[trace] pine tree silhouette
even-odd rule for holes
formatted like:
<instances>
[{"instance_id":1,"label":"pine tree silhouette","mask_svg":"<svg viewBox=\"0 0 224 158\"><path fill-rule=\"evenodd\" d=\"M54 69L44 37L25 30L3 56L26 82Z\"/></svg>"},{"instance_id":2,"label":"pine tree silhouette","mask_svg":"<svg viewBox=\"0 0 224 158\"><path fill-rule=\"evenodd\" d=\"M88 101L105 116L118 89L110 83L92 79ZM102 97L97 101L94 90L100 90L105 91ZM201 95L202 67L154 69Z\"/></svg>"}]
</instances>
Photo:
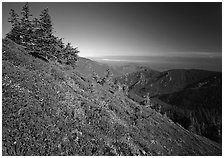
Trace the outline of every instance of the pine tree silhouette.
<instances>
[{"instance_id":1,"label":"pine tree silhouette","mask_svg":"<svg viewBox=\"0 0 224 158\"><path fill-rule=\"evenodd\" d=\"M12 28L9 33L6 34L6 37L14 41L18 44L21 44L22 40L21 42L21 34L22 36L21 31L20 24L19 15L14 11L16 10L11 9L9 15L10 13L10 17L8 18L8 22L11 23L12 27Z\"/></svg>"},{"instance_id":2,"label":"pine tree silhouette","mask_svg":"<svg viewBox=\"0 0 224 158\"><path fill-rule=\"evenodd\" d=\"M54 36L53 31L53 27L51 19L48 8L46 8L42 11L41 12L39 20L38 18L31 19L32 15L30 13L29 7L28 3L24 3L26 4L22 7L21 14L21 18L19 18L19 16L12 8L9 14L11 15L10 16L8 22L12 24L12 28L9 33L7 33L6 37L23 46L25 46L25 49L31 54L37 57L39 56L42 59L47 59L44 61L52 60L56 60L61 62L62 63L73 65L77 60L77 55L79 52L77 47L75 48L71 46L71 42L66 45L66 47L61 38Z\"/></svg>"}]
</instances>

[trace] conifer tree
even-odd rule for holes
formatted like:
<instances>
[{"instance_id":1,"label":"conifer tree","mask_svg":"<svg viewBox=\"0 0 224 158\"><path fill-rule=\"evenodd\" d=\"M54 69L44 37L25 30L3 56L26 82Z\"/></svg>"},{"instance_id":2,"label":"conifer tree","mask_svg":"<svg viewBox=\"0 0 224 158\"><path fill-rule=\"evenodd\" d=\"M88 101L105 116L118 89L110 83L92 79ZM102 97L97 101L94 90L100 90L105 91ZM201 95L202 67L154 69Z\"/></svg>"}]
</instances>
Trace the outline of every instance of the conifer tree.
<instances>
[{"instance_id":1,"label":"conifer tree","mask_svg":"<svg viewBox=\"0 0 224 158\"><path fill-rule=\"evenodd\" d=\"M10 13L10 17L8 18L8 22L11 23L13 28L19 25L19 15L14 11L16 10L11 9L9 15Z\"/></svg>"},{"instance_id":2,"label":"conifer tree","mask_svg":"<svg viewBox=\"0 0 224 158\"><path fill-rule=\"evenodd\" d=\"M21 25L24 25L29 26L31 24L30 17L33 15L31 14L30 14L28 2L26 2L24 6L22 8L21 14L22 16L21 21Z\"/></svg>"},{"instance_id":3,"label":"conifer tree","mask_svg":"<svg viewBox=\"0 0 224 158\"><path fill-rule=\"evenodd\" d=\"M41 12L40 17L40 26L42 30L43 30L45 35L50 36L51 36L53 32L53 28L50 15L49 16L49 12L48 8L46 8Z\"/></svg>"},{"instance_id":4,"label":"conifer tree","mask_svg":"<svg viewBox=\"0 0 224 158\"><path fill-rule=\"evenodd\" d=\"M99 83L101 79L100 78L98 75L94 70L92 73L92 78L98 83Z\"/></svg>"},{"instance_id":5,"label":"conifer tree","mask_svg":"<svg viewBox=\"0 0 224 158\"><path fill-rule=\"evenodd\" d=\"M113 75L112 71L109 69L108 70L107 68L105 77L107 82L111 82Z\"/></svg>"},{"instance_id":6,"label":"conifer tree","mask_svg":"<svg viewBox=\"0 0 224 158\"><path fill-rule=\"evenodd\" d=\"M65 47L63 42L63 38L59 38L55 39L57 40L57 46L62 49L66 48Z\"/></svg>"},{"instance_id":7,"label":"conifer tree","mask_svg":"<svg viewBox=\"0 0 224 158\"><path fill-rule=\"evenodd\" d=\"M73 48L71 45L71 43L67 43L67 44L64 50L63 54L63 58L66 59L66 64L71 64L75 63L76 60L77 62L77 55L79 52L77 49L79 48L75 47L77 48Z\"/></svg>"},{"instance_id":8,"label":"conifer tree","mask_svg":"<svg viewBox=\"0 0 224 158\"><path fill-rule=\"evenodd\" d=\"M21 19L20 27L21 29L21 35L22 45L27 46L27 47L30 46L31 36L32 32L31 25L31 21L30 19L32 15L30 14L29 7L28 3L24 3L26 4L22 7L21 16L22 16Z\"/></svg>"},{"instance_id":9,"label":"conifer tree","mask_svg":"<svg viewBox=\"0 0 224 158\"><path fill-rule=\"evenodd\" d=\"M56 37L54 36L53 35L53 28L50 15L49 16L49 12L48 7L41 12L40 17L39 24L40 22L40 29L41 31L39 37L42 37L39 40L40 47L42 47L42 52L47 56L55 55L56 50L55 46L57 45Z\"/></svg>"},{"instance_id":10,"label":"conifer tree","mask_svg":"<svg viewBox=\"0 0 224 158\"><path fill-rule=\"evenodd\" d=\"M39 42L40 36L42 33L40 29L40 23L38 18L34 18L31 23L31 31L32 29L31 38L31 44L30 53L38 52L40 51L40 47Z\"/></svg>"},{"instance_id":11,"label":"conifer tree","mask_svg":"<svg viewBox=\"0 0 224 158\"><path fill-rule=\"evenodd\" d=\"M58 58L60 58L63 53L63 52L65 48L65 44L63 43L63 39L61 38L56 37L56 39L55 52L56 53L52 54Z\"/></svg>"},{"instance_id":12,"label":"conifer tree","mask_svg":"<svg viewBox=\"0 0 224 158\"><path fill-rule=\"evenodd\" d=\"M19 15L15 13L14 9L10 11L10 17L8 22L12 24L12 28L8 34L7 33L6 37L9 38L18 44L25 46L27 51L31 54L35 55L36 56L40 55L42 57L47 58L47 60L52 59L60 61L60 59L64 63L73 65L77 59L77 54L80 52L76 49L78 48L73 48L69 42L65 47L65 45L62 40L62 38L59 38L53 35L53 27L51 19L48 8L45 9L41 12L39 20L38 18L31 19L31 16L28 3L25 3L25 4L22 9L21 13L21 17L19 20Z\"/></svg>"},{"instance_id":13,"label":"conifer tree","mask_svg":"<svg viewBox=\"0 0 224 158\"><path fill-rule=\"evenodd\" d=\"M19 15L14 11L16 10L11 9L9 15L10 13L10 16L8 20L9 24L10 22L12 26L12 28L9 33L6 34L6 37L14 41L19 44L21 44L21 37L20 39L21 33L20 26Z\"/></svg>"}]
</instances>

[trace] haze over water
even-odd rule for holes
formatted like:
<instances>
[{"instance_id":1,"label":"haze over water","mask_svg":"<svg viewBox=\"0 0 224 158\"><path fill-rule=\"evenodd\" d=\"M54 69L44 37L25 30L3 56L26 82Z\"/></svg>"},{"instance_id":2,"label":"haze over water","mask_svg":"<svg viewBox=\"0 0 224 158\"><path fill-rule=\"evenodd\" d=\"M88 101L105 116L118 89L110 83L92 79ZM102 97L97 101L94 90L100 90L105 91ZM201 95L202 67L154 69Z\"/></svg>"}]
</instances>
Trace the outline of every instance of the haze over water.
<instances>
[{"instance_id":1,"label":"haze over water","mask_svg":"<svg viewBox=\"0 0 224 158\"><path fill-rule=\"evenodd\" d=\"M151 56L106 56L102 57L90 57L91 59L102 63L106 63L113 66L116 66L134 63L135 64L144 65L148 66L153 69L160 71L163 71L171 69L200 69L204 70L217 71L221 72L222 70L222 59L217 57L217 58L212 57L208 58L204 57L205 58L199 57L171 57Z\"/></svg>"}]
</instances>

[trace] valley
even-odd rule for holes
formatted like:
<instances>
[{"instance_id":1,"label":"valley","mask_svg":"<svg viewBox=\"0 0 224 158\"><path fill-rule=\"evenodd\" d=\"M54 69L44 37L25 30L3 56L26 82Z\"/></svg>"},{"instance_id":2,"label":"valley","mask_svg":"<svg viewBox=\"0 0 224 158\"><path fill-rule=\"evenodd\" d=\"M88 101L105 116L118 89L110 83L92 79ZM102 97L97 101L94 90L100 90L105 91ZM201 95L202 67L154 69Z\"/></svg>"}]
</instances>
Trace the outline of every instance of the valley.
<instances>
[{"instance_id":1,"label":"valley","mask_svg":"<svg viewBox=\"0 0 224 158\"><path fill-rule=\"evenodd\" d=\"M143 105L148 105L155 109L159 112L166 115L175 122L178 123L188 130L197 134L205 136L211 139L221 143L222 115L221 110L222 112L222 75L220 72L216 72L201 70L185 70L181 69L171 70L160 72L153 71L149 69L142 70L115 78L116 82L127 85L128 89L128 96L132 99ZM148 101L146 101L148 96Z\"/></svg>"}]
</instances>

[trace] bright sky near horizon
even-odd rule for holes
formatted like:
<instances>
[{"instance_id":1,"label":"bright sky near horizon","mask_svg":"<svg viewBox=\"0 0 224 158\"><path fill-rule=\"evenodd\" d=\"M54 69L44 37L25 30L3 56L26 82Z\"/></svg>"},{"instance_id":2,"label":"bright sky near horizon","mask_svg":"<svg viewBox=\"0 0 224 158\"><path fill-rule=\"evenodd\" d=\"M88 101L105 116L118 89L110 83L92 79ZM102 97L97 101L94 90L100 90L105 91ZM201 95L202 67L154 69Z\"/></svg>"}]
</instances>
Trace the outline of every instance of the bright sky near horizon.
<instances>
[{"instance_id":1,"label":"bright sky near horizon","mask_svg":"<svg viewBox=\"0 0 224 158\"><path fill-rule=\"evenodd\" d=\"M78 47L80 51L80 56L88 57L91 56L168 56L195 57L214 57L221 58L222 54L222 12L221 3L154 3L150 2L146 3L83 3L71 2L57 3L29 2L30 10L34 17L37 17L44 8L48 7L50 12L54 28L58 37L63 37L65 42L71 42L73 46ZM2 2L2 16L3 38L9 30L11 26L7 21L10 9L14 9L19 14L24 3L20 2Z\"/></svg>"}]
</instances>

